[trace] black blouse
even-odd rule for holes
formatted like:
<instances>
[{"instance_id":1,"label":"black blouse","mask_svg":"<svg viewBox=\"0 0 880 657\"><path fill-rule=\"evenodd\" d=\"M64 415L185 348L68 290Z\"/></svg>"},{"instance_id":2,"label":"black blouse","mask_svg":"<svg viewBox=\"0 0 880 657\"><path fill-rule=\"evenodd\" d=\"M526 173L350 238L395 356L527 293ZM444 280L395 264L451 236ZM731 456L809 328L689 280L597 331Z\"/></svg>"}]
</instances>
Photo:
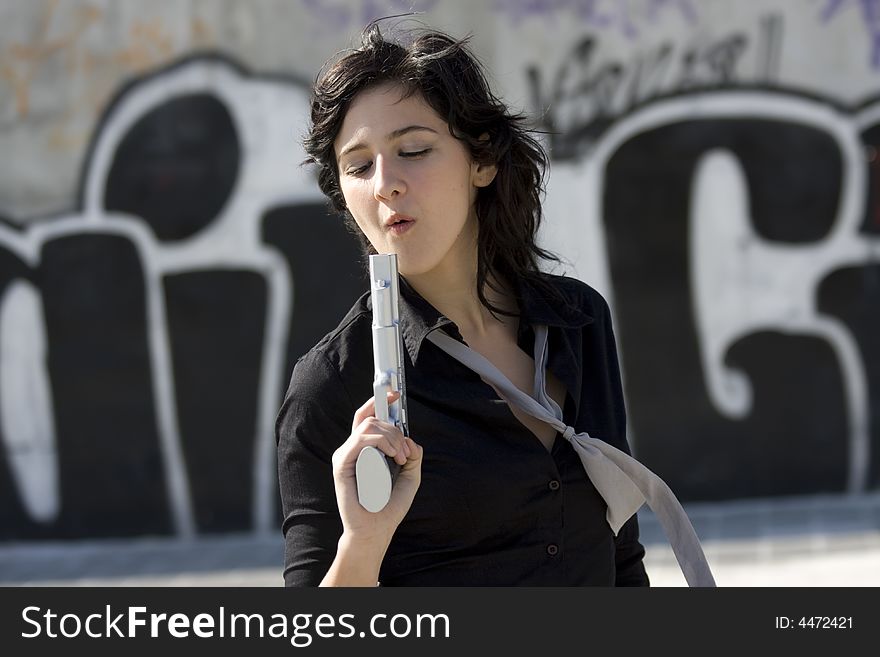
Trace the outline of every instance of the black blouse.
<instances>
[{"instance_id":1,"label":"black blouse","mask_svg":"<svg viewBox=\"0 0 880 657\"><path fill-rule=\"evenodd\" d=\"M429 332L442 326L455 339L463 340L455 325L415 292L402 277L400 312L406 374L410 436L424 448L421 484L411 508L394 535L379 573L382 586L515 586L648 585L635 515L614 537L605 519L606 505L587 476L573 448L558 433L551 452L512 413L505 402L480 377L425 339ZM349 436L353 414L372 394L373 373L370 294L362 295L337 328L297 361L275 428L285 544L284 582L289 586L318 585L333 562L342 526L335 499L331 454ZM593 288L573 278L544 275L567 302L549 303L534 285L520 281L519 347L533 357L534 324L549 325L549 368L567 390L563 412L566 423L629 453L625 435L625 411L615 344L607 302Z\"/></svg>"}]
</instances>

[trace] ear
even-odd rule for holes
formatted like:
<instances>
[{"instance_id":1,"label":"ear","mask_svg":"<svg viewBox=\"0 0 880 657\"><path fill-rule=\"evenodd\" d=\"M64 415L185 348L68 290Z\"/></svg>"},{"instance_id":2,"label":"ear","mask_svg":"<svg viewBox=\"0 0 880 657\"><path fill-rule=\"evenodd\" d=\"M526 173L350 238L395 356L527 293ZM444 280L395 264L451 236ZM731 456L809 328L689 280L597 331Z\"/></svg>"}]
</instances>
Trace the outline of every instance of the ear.
<instances>
[{"instance_id":1,"label":"ear","mask_svg":"<svg viewBox=\"0 0 880 657\"><path fill-rule=\"evenodd\" d=\"M471 179L473 185L477 187L486 187L493 181L497 173L497 164L481 164L473 163Z\"/></svg>"},{"instance_id":2,"label":"ear","mask_svg":"<svg viewBox=\"0 0 880 657\"><path fill-rule=\"evenodd\" d=\"M498 164L477 164L475 161L471 166L471 181L475 187L487 187L495 178L498 173Z\"/></svg>"},{"instance_id":3,"label":"ear","mask_svg":"<svg viewBox=\"0 0 880 657\"><path fill-rule=\"evenodd\" d=\"M472 165L472 173L471 180L475 187L486 187L492 182L497 174L497 164L491 164L485 165L474 162ZM485 132L479 136L479 141L489 141L489 134Z\"/></svg>"}]
</instances>

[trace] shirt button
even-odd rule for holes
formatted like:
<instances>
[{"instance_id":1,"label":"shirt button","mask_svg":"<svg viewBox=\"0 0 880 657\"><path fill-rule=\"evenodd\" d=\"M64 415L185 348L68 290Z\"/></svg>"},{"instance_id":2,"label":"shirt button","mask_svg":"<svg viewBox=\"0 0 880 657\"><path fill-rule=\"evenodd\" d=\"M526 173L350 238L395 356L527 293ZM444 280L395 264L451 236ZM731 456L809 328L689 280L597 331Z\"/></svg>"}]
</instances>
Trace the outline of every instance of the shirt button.
<instances>
[{"instance_id":1,"label":"shirt button","mask_svg":"<svg viewBox=\"0 0 880 657\"><path fill-rule=\"evenodd\" d=\"M560 484L558 480L551 480L548 485L551 491L555 491L559 489L560 488Z\"/></svg>"},{"instance_id":2,"label":"shirt button","mask_svg":"<svg viewBox=\"0 0 880 657\"><path fill-rule=\"evenodd\" d=\"M553 556L555 556L558 552L558 546L554 544L551 544L546 547L548 555Z\"/></svg>"}]
</instances>

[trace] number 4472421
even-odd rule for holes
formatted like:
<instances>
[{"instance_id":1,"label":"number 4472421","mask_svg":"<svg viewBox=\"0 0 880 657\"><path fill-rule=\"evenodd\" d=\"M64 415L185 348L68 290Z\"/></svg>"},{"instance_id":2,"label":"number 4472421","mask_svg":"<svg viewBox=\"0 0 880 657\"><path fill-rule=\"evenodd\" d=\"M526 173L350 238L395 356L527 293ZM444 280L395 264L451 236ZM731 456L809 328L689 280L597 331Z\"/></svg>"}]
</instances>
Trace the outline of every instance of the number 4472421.
<instances>
[{"instance_id":1,"label":"number 4472421","mask_svg":"<svg viewBox=\"0 0 880 657\"><path fill-rule=\"evenodd\" d=\"M853 621L852 617L844 617L810 616L795 618L781 616L777 616L775 620L775 628L780 629L852 629L853 625Z\"/></svg>"}]
</instances>

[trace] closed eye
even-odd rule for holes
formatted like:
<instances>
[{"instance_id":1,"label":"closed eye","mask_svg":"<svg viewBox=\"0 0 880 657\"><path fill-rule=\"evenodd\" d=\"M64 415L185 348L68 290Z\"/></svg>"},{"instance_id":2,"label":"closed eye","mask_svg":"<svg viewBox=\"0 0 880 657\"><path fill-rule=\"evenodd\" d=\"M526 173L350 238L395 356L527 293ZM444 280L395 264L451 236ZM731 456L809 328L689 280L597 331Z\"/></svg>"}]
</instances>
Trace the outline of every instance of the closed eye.
<instances>
[{"instance_id":1,"label":"closed eye","mask_svg":"<svg viewBox=\"0 0 880 657\"><path fill-rule=\"evenodd\" d=\"M430 147L416 151L400 151L398 156L408 159L416 159L424 156L434 150ZM346 169L345 174L351 176L360 176L367 172L373 163L370 161L359 166Z\"/></svg>"},{"instance_id":2,"label":"closed eye","mask_svg":"<svg viewBox=\"0 0 880 657\"><path fill-rule=\"evenodd\" d=\"M414 158L428 154L432 149L430 148L426 148L418 151L402 151L398 154L402 157L407 158Z\"/></svg>"},{"instance_id":3,"label":"closed eye","mask_svg":"<svg viewBox=\"0 0 880 657\"><path fill-rule=\"evenodd\" d=\"M345 171L346 175L355 176L360 175L364 173L372 166L372 162L368 162L360 166L351 168L350 168Z\"/></svg>"}]
</instances>

